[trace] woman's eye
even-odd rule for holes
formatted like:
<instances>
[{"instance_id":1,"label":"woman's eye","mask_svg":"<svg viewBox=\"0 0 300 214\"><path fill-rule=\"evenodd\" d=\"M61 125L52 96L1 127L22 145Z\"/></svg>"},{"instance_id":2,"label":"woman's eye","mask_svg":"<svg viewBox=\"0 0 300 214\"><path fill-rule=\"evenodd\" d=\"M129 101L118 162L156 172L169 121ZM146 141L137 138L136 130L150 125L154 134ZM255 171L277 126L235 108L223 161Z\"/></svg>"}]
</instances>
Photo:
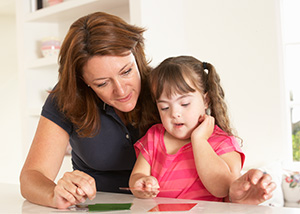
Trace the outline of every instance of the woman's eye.
<instances>
[{"instance_id":1,"label":"woman's eye","mask_svg":"<svg viewBox=\"0 0 300 214\"><path fill-rule=\"evenodd\" d=\"M106 82L102 83L97 85L98 88L101 87L105 86L106 84Z\"/></svg>"},{"instance_id":2,"label":"woman's eye","mask_svg":"<svg viewBox=\"0 0 300 214\"><path fill-rule=\"evenodd\" d=\"M128 75L132 70L132 68L130 68L124 72L123 75Z\"/></svg>"},{"instance_id":3,"label":"woman's eye","mask_svg":"<svg viewBox=\"0 0 300 214\"><path fill-rule=\"evenodd\" d=\"M181 105L185 107L187 106L191 103L185 103Z\"/></svg>"}]
</instances>

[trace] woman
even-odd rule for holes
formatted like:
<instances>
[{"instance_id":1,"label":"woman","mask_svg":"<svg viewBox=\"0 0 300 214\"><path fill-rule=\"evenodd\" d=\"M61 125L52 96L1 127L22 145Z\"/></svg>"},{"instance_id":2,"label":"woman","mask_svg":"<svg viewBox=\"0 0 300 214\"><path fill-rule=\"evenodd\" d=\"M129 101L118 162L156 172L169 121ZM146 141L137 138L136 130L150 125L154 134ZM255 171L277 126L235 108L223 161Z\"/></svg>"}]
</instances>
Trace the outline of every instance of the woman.
<instances>
[{"instance_id":1,"label":"woman","mask_svg":"<svg viewBox=\"0 0 300 214\"><path fill-rule=\"evenodd\" d=\"M149 88L145 77L151 69L145 59L143 39L143 29L128 24L119 18L105 13L99 12L82 17L72 24L61 48L59 59L59 81L45 103L33 142L20 176L21 192L26 199L34 203L57 208L66 208L74 204L84 202L86 198L93 199L97 191L119 192L119 187L127 186L130 174L135 161L136 160L133 145L140 136L153 124L159 122L156 107L151 101ZM232 184L230 191L231 200L235 202L256 204L270 197L274 186L269 176L257 170L252 170ZM74 171L65 173L55 185L54 181L61 166L65 151L69 141L72 147L72 160ZM252 185L255 180L260 185Z\"/></svg>"}]
</instances>

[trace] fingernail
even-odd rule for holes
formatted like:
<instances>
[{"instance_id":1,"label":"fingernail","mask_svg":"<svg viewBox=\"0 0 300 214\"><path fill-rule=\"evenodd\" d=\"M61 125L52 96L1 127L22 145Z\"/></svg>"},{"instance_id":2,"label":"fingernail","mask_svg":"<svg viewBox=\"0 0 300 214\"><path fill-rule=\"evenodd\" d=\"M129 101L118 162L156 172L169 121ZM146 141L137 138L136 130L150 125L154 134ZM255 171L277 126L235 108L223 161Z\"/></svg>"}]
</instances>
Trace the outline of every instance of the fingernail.
<instances>
[{"instance_id":1,"label":"fingernail","mask_svg":"<svg viewBox=\"0 0 300 214\"><path fill-rule=\"evenodd\" d=\"M82 188L77 188L77 190L78 194L83 195L84 194L83 190L80 189Z\"/></svg>"},{"instance_id":2,"label":"fingernail","mask_svg":"<svg viewBox=\"0 0 300 214\"><path fill-rule=\"evenodd\" d=\"M246 182L245 184L244 182L244 188L248 188L251 184L250 182Z\"/></svg>"},{"instance_id":3,"label":"fingernail","mask_svg":"<svg viewBox=\"0 0 300 214\"><path fill-rule=\"evenodd\" d=\"M252 180L254 184L257 184L258 180L258 179L255 178Z\"/></svg>"}]
</instances>

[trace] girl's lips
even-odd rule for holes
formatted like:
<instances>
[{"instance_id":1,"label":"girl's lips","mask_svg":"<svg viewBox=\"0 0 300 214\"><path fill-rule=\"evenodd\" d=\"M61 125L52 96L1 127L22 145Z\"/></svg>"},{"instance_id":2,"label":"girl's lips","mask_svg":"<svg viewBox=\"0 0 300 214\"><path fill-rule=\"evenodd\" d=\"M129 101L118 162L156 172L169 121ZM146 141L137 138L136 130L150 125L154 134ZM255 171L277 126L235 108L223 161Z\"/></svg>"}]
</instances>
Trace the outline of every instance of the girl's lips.
<instances>
[{"instance_id":1,"label":"girl's lips","mask_svg":"<svg viewBox=\"0 0 300 214\"><path fill-rule=\"evenodd\" d=\"M132 96L132 93L130 93L130 94L123 98L117 100L120 102L126 102L130 100Z\"/></svg>"},{"instance_id":2,"label":"girl's lips","mask_svg":"<svg viewBox=\"0 0 300 214\"><path fill-rule=\"evenodd\" d=\"M183 126L185 124L181 123L176 123L174 124L175 128L179 128Z\"/></svg>"}]
</instances>

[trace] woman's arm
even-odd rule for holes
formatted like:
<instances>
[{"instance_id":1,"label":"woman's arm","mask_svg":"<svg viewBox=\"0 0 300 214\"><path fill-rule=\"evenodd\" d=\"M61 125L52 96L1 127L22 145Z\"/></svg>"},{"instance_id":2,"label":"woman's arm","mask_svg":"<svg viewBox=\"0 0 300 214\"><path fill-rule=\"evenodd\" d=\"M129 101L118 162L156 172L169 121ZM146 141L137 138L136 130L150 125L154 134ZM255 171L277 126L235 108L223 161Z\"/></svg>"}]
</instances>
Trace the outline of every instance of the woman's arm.
<instances>
[{"instance_id":1,"label":"woman's arm","mask_svg":"<svg viewBox=\"0 0 300 214\"><path fill-rule=\"evenodd\" d=\"M158 183L155 177L151 176L151 168L149 164L141 153L140 153L138 157L130 177L129 183L129 187L133 188L137 188L137 190L131 190L134 196L138 197L139 198L151 198L155 197L158 193L159 184Z\"/></svg>"},{"instance_id":2,"label":"woman's arm","mask_svg":"<svg viewBox=\"0 0 300 214\"><path fill-rule=\"evenodd\" d=\"M221 198L226 197L229 193L230 184L240 176L241 164L241 159L240 155L236 152L231 152L218 156L207 141L211 135L213 131L214 127L214 118L206 115L201 123L194 131L191 139L192 143L195 162L198 174L202 182L208 191L213 195Z\"/></svg>"},{"instance_id":3,"label":"woman's arm","mask_svg":"<svg viewBox=\"0 0 300 214\"><path fill-rule=\"evenodd\" d=\"M73 204L79 203L87 197L91 198L94 197L96 192L94 179L84 173L77 171L70 173L66 173L63 178L59 180L57 186L54 182L62 163L69 140L69 136L67 132L57 125L45 117L41 116L34 139L20 175L21 193L23 197L32 202L42 205L59 208L66 208Z\"/></svg>"}]
</instances>

